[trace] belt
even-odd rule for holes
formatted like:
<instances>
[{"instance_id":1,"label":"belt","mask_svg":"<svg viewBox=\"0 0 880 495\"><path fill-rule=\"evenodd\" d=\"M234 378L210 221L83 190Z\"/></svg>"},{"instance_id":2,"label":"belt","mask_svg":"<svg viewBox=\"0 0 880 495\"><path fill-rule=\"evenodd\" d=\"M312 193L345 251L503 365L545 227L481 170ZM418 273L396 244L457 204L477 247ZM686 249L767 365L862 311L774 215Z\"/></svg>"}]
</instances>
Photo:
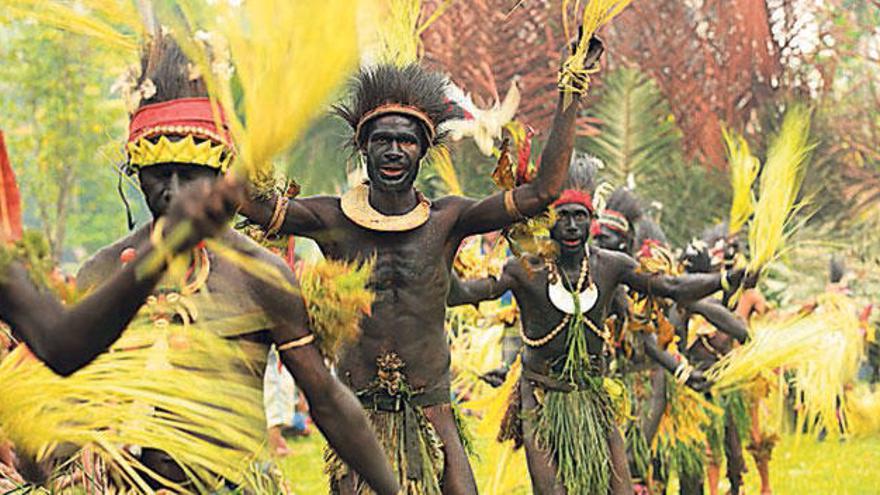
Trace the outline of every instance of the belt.
<instances>
[{"instance_id":1,"label":"belt","mask_svg":"<svg viewBox=\"0 0 880 495\"><path fill-rule=\"evenodd\" d=\"M359 392L357 396L364 407L371 410L395 413L402 413L404 453L407 461L407 478L411 480L422 480L424 476L424 462L422 450L420 444L420 422L415 408L429 407L434 405L447 404L451 402L449 390L440 389L425 393L421 393L407 396L402 394L390 395L384 392L368 391Z\"/></svg>"}]
</instances>

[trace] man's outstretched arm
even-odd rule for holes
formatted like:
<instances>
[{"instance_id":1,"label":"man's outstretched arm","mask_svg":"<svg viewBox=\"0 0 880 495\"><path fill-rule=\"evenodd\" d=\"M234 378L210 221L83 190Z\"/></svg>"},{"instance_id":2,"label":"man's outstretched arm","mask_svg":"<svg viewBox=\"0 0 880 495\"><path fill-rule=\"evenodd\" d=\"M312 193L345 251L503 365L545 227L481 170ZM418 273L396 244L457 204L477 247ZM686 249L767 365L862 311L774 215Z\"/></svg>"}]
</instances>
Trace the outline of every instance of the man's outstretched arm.
<instances>
[{"instance_id":1,"label":"man's outstretched arm","mask_svg":"<svg viewBox=\"0 0 880 495\"><path fill-rule=\"evenodd\" d=\"M705 274L690 274L678 276L645 273L637 271L637 263L626 255L611 255L620 267L620 281L635 290L644 294L669 298L681 302L696 301L721 290L732 291L742 282L744 270L733 270L729 272Z\"/></svg>"},{"instance_id":2,"label":"man's outstretched arm","mask_svg":"<svg viewBox=\"0 0 880 495\"><path fill-rule=\"evenodd\" d=\"M10 325L15 336L25 342L34 354L58 374L67 376L85 366L117 340L164 273L164 264L149 274L137 274L139 265L153 255L155 247L148 244L138 249L138 256L124 268L90 293L84 300L69 308L64 307L55 296L46 289L38 289L31 279L24 266L17 262L12 262L0 276L0 318ZM235 183L224 181L211 186L206 182L195 183L180 195L171 206L166 232L171 232L176 225L188 222L192 233L174 252L187 251L200 240L217 232L231 216L242 190Z\"/></svg>"},{"instance_id":3,"label":"man's outstretched arm","mask_svg":"<svg viewBox=\"0 0 880 495\"><path fill-rule=\"evenodd\" d=\"M447 306L451 307L469 304L475 305L481 302L496 299L505 294L509 290L513 290L515 283L515 279L506 267L498 279L492 276L480 279L470 280L463 280L453 273L450 283L450 290L447 296Z\"/></svg>"},{"instance_id":4,"label":"man's outstretched arm","mask_svg":"<svg viewBox=\"0 0 880 495\"><path fill-rule=\"evenodd\" d=\"M748 330L742 319L722 305L720 302L710 299L703 299L696 301L687 303L683 303L683 307L690 312L698 314L702 316L711 324L716 328L732 337L741 343L747 342L749 335Z\"/></svg>"},{"instance_id":5,"label":"man's outstretched arm","mask_svg":"<svg viewBox=\"0 0 880 495\"><path fill-rule=\"evenodd\" d=\"M476 201L462 212L457 225L457 231L464 236L497 230L523 218L537 215L553 203L559 196L568 174L574 143L577 116L581 97L577 94L571 94L569 106L564 105L564 95L560 92L550 132L542 155L537 175L532 181L507 192L496 194L480 201ZM590 52L584 65L589 66L597 63L604 49L602 43L596 38L592 38L590 45Z\"/></svg>"},{"instance_id":6,"label":"man's outstretched arm","mask_svg":"<svg viewBox=\"0 0 880 495\"><path fill-rule=\"evenodd\" d=\"M258 296L273 322L272 337L278 347L282 360L307 398L312 418L330 445L343 461L355 471L380 495L394 495L401 490L383 450L357 398L331 374L314 342L308 342L310 332L307 327L306 308L301 297L267 285L258 281ZM285 277L292 285L296 283L290 270L279 266Z\"/></svg>"}]
</instances>

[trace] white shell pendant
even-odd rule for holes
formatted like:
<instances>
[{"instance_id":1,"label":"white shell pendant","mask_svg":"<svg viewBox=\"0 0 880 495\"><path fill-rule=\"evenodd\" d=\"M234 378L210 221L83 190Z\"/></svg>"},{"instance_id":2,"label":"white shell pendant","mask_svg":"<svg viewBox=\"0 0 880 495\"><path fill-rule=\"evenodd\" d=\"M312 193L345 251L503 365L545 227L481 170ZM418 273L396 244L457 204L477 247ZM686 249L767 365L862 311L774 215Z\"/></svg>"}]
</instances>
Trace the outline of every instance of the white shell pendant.
<instances>
[{"instance_id":1,"label":"white shell pendant","mask_svg":"<svg viewBox=\"0 0 880 495\"><path fill-rule=\"evenodd\" d=\"M564 313L571 315L575 314L576 309L574 294L565 288L561 280L548 285L548 296L552 304L559 310ZM591 283L584 291L580 292L577 296L579 300L579 307L582 314L587 312L593 308L597 302L599 293L595 284Z\"/></svg>"}]
</instances>

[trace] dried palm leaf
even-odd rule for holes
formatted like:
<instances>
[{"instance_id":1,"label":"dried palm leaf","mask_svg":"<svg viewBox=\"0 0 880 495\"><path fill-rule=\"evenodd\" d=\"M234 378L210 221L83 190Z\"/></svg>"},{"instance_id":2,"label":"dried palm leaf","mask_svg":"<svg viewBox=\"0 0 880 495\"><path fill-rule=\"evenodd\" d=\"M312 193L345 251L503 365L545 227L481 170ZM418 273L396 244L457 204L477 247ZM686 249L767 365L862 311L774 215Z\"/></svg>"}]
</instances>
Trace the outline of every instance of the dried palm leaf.
<instances>
[{"instance_id":1,"label":"dried palm leaf","mask_svg":"<svg viewBox=\"0 0 880 495\"><path fill-rule=\"evenodd\" d=\"M729 217L729 234L737 234L746 223L754 211L755 207L755 197L752 191L752 186L758 175L760 168L760 162L750 152L748 143L742 136L729 129L722 129L727 151L731 186L733 191Z\"/></svg>"}]
</instances>

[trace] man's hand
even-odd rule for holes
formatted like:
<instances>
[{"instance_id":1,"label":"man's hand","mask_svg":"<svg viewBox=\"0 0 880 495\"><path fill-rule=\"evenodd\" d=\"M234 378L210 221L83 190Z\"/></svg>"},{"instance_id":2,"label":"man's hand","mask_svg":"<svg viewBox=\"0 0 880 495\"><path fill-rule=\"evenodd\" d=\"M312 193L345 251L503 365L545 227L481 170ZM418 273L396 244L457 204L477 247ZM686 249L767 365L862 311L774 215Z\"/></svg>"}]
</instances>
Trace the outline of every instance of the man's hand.
<instances>
[{"instance_id":1,"label":"man's hand","mask_svg":"<svg viewBox=\"0 0 880 495\"><path fill-rule=\"evenodd\" d=\"M509 369L507 366L503 366L492 370L480 376L479 378L491 386L495 388L499 387L503 384L506 379Z\"/></svg>"},{"instance_id":2,"label":"man's hand","mask_svg":"<svg viewBox=\"0 0 880 495\"><path fill-rule=\"evenodd\" d=\"M712 383L708 381L700 370L694 370L689 377L686 384L694 390L698 392L704 392L708 390Z\"/></svg>"},{"instance_id":3,"label":"man's hand","mask_svg":"<svg viewBox=\"0 0 880 495\"><path fill-rule=\"evenodd\" d=\"M245 188L230 175L216 181L199 181L189 185L176 196L169 208L166 230L166 236L178 226L186 222L189 226L190 231L184 242L183 250L193 247L204 238L213 236L220 232L232 217L239 205L245 198Z\"/></svg>"}]
</instances>

